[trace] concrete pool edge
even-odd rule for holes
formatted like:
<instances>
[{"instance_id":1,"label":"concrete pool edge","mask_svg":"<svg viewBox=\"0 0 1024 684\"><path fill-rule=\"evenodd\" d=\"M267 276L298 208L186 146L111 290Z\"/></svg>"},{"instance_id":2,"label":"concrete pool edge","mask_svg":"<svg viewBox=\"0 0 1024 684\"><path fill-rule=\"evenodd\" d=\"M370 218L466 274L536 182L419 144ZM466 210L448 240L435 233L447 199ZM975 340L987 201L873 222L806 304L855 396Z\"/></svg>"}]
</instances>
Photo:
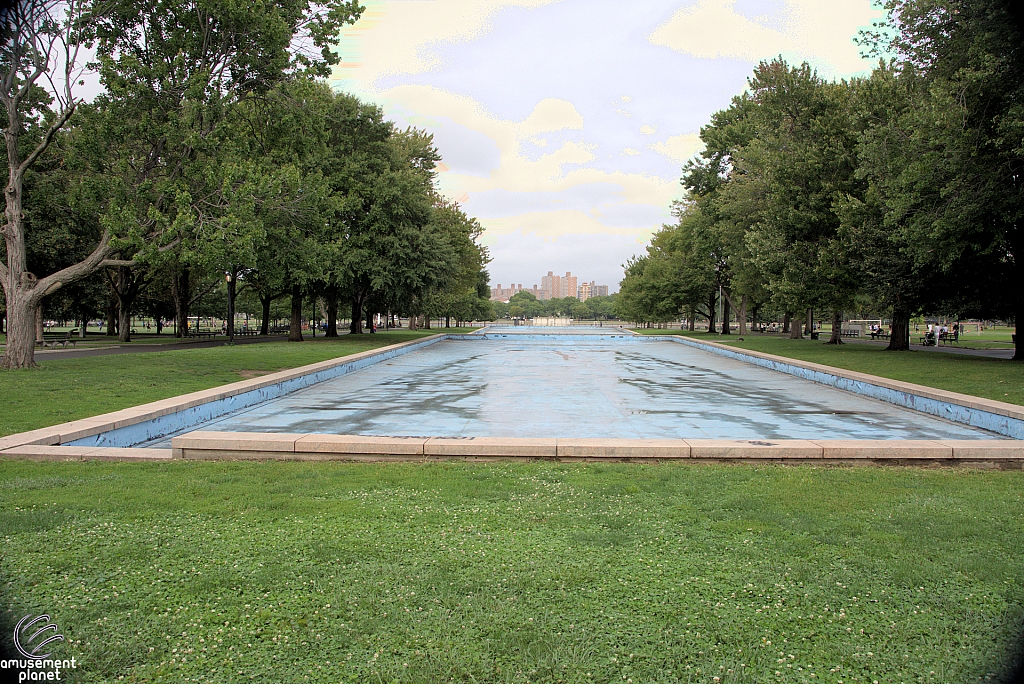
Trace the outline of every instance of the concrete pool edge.
<instances>
[{"instance_id":1,"label":"concrete pool edge","mask_svg":"<svg viewBox=\"0 0 1024 684\"><path fill-rule=\"evenodd\" d=\"M153 437L130 436L133 430L137 431L146 424L164 422L167 435L193 424L199 424L219 415L292 392L439 341L456 336L440 333L425 337L322 361L253 378L169 398L83 419L0 437L0 454L15 447L72 445L83 448L129 448ZM112 443L120 437L131 441L125 446Z\"/></svg>"},{"instance_id":2,"label":"concrete pool edge","mask_svg":"<svg viewBox=\"0 0 1024 684\"><path fill-rule=\"evenodd\" d=\"M1013 440L717 440L704 439L507 438L376 437L372 436L195 431L172 439L172 449L23 445L0 451L0 459L83 461L98 460L125 461L292 461L421 462L454 460L475 462L547 460L561 462L700 462L850 464L993 467L1005 469L1024 469L1024 443Z\"/></svg>"},{"instance_id":3,"label":"concrete pool edge","mask_svg":"<svg viewBox=\"0 0 1024 684\"><path fill-rule=\"evenodd\" d=\"M648 335L648 339L668 339L691 347L804 379L945 419L954 422L982 429L1019 440L1024 440L1024 407L1012 404L890 379L873 375L751 350L739 350L728 345L676 335Z\"/></svg>"}]
</instances>

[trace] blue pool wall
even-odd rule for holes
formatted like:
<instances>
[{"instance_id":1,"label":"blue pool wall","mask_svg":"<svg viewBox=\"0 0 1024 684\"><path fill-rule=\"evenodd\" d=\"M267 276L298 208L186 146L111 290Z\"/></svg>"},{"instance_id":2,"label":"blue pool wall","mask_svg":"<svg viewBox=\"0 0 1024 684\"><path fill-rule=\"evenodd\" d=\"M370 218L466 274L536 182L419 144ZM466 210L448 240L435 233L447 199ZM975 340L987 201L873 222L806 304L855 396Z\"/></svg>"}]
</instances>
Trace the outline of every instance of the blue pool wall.
<instances>
[{"instance_id":1,"label":"blue pool wall","mask_svg":"<svg viewBox=\"0 0 1024 684\"><path fill-rule=\"evenodd\" d=\"M708 352L907 408L1016 439L1024 439L1024 420L914 394L791 364L779 360L767 359L677 336L637 335L632 333L584 334L504 333L488 329L468 335L440 335L396 349L382 351L376 354L254 390L213 401L132 425L69 442L73 446L130 447L174 434L235 411L255 405L425 347L446 340L471 343L490 339L536 341L559 344L571 344L575 342L613 339L617 341L642 343L672 341Z\"/></svg>"}]
</instances>

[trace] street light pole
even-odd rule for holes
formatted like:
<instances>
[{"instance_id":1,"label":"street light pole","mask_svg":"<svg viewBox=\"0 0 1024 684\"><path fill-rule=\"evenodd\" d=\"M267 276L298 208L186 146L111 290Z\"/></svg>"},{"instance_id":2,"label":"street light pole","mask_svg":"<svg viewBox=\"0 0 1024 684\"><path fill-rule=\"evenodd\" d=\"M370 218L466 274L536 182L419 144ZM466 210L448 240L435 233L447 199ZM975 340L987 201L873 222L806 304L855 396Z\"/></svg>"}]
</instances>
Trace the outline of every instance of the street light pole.
<instances>
[{"instance_id":1,"label":"street light pole","mask_svg":"<svg viewBox=\"0 0 1024 684\"><path fill-rule=\"evenodd\" d=\"M229 344L233 344L234 330L234 308L235 290L236 282L231 272L225 272L225 278L227 285L228 297L227 331Z\"/></svg>"}]
</instances>

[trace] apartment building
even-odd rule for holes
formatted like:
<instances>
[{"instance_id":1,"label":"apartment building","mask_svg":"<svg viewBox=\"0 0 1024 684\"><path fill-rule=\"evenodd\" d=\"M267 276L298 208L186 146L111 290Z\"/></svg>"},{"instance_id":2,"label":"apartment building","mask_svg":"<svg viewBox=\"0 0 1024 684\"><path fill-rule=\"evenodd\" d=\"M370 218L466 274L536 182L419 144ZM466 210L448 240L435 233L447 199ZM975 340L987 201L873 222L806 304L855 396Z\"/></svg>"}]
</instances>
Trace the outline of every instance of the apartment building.
<instances>
[{"instance_id":1,"label":"apartment building","mask_svg":"<svg viewBox=\"0 0 1024 684\"><path fill-rule=\"evenodd\" d=\"M542 277L541 289L547 295L543 297L538 296L538 299L547 299L571 297L577 297L577 276L572 276L571 272L566 272L565 276L555 276L551 270L547 275Z\"/></svg>"},{"instance_id":2,"label":"apartment building","mask_svg":"<svg viewBox=\"0 0 1024 684\"><path fill-rule=\"evenodd\" d=\"M547 299L544 292L534 284L532 288L524 288L522 284L512 284L507 288L503 288L502 284L498 283L496 288L491 288L491 301L495 301L508 302L511 297L520 292L527 292L539 299Z\"/></svg>"},{"instance_id":3,"label":"apartment building","mask_svg":"<svg viewBox=\"0 0 1024 684\"><path fill-rule=\"evenodd\" d=\"M577 286L578 278L567 271L564 276L555 275L551 270L542 278L540 288L535 283L532 288L524 288L522 284L512 284L505 288L499 283L496 287L491 289L491 301L508 302L511 297L520 292L528 292L540 300L546 300L558 298L574 297L584 301L592 297L608 295L609 287L605 285L598 285L593 281Z\"/></svg>"},{"instance_id":4,"label":"apartment building","mask_svg":"<svg viewBox=\"0 0 1024 684\"><path fill-rule=\"evenodd\" d=\"M607 285L597 285L595 281L591 281L590 283L584 283L579 286L577 298L582 302L584 302L591 297L608 296L608 291L609 289Z\"/></svg>"}]
</instances>

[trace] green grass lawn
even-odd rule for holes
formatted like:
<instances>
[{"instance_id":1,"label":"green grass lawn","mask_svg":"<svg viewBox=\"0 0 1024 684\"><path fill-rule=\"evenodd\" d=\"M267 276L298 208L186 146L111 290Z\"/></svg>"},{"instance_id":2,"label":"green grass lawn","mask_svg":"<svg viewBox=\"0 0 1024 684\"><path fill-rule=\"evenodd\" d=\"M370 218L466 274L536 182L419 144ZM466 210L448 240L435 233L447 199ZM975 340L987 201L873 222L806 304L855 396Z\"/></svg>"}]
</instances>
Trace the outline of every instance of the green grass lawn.
<instances>
[{"instance_id":1,"label":"green grass lawn","mask_svg":"<svg viewBox=\"0 0 1024 684\"><path fill-rule=\"evenodd\" d=\"M681 682L974 682L1000 671L1010 640L1022 627L1024 588L1024 473L953 470L672 465L221 463L120 464L0 462L0 577L7 622L26 613L48 613L68 640L55 653L83 664L69 681L92 682Z\"/></svg>"},{"instance_id":2,"label":"green grass lawn","mask_svg":"<svg viewBox=\"0 0 1024 684\"><path fill-rule=\"evenodd\" d=\"M772 335L748 334L741 343L738 335L726 336L704 333L690 333L683 331L686 336L766 353L823 364L956 392L1024 405L1024 363L928 351L887 352L883 346L859 343L849 343L838 346L826 345L821 341L795 340ZM638 332L652 334L681 334L678 330L644 330Z\"/></svg>"},{"instance_id":3,"label":"green grass lawn","mask_svg":"<svg viewBox=\"0 0 1024 684\"><path fill-rule=\"evenodd\" d=\"M319 337L302 343L272 342L67 359L54 355L37 357L40 368L21 371L0 371L0 394L4 399L0 420L0 436L83 418L241 380L245 378L333 358L441 332L465 332L471 329L435 329L428 331L398 331L328 339Z\"/></svg>"},{"instance_id":4,"label":"green grass lawn","mask_svg":"<svg viewBox=\"0 0 1024 684\"><path fill-rule=\"evenodd\" d=\"M995 327L984 330L979 333L974 331L973 327L968 327L966 332L961 337L967 341L979 340L977 339L1003 342L1010 345L1012 341L1012 336L1015 331L1014 327L996 326Z\"/></svg>"}]
</instances>

